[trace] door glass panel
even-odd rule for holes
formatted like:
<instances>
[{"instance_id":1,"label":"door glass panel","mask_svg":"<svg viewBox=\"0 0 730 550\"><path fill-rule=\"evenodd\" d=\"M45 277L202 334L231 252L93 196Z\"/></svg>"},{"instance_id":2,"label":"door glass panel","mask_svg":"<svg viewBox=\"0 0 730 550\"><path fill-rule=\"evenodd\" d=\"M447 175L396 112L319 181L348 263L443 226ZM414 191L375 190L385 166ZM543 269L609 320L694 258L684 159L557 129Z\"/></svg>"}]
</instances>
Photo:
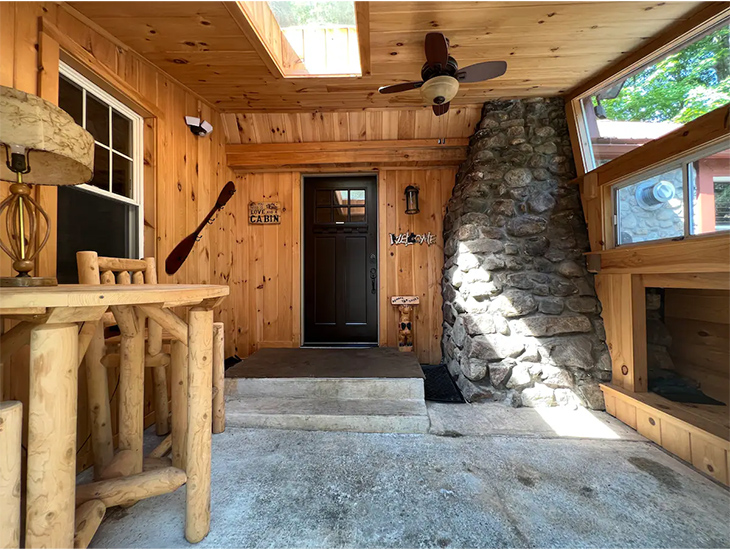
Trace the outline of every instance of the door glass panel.
<instances>
[{"instance_id":1,"label":"door glass panel","mask_svg":"<svg viewBox=\"0 0 730 550\"><path fill-rule=\"evenodd\" d=\"M109 146L109 107L105 104L99 101L87 92L86 97L86 128L92 135L96 141L105 145Z\"/></svg>"},{"instance_id":2,"label":"door glass panel","mask_svg":"<svg viewBox=\"0 0 730 550\"><path fill-rule=\"evenodd\" d=\"M112 157L112 192L132 199L132 163L127 159L113 152Z\"/></svg>"},{"instance_id":3,"label":"door glass panel","mask_svg":"<svg viewBox=\"0 0 730 550\"><path fill-rule=\"evenodd\" d=\"M346 190L336 190L334 191L335 199L335 204L339 204L346 205L348 204L348 191Z\"/></svg>"},{"instance_id":4,"label":"door glass panel","mask_svg":"<svg viewBox=\"0 0 730 550\"><path fill-rule=\"evenodd\" d=\"M317 223L331 223L331 215L332 209L328 207L323 208L316 208L316 216L315 218Z\"/></svg>"},{"instance_id":5,"label":"door glass panel","mask_svg":"<svg viewBox=\"0 0 730 550\"><path fill-rule=\"evenodd\" d=\"M365 205L365 190L350 190L350 205Z\"/></svg>"},{"instance_id":6,"label":"door glass panel","mask_svg":"<svg viewBox=\"0 0 730 550\"><path fill-rule=\"evenodd\" d=\"M351 222L365 222L365 207L351 207Z\"/></svg>"},{"instance_id":7,"label":"door glass panel","mask_svg":"<svg viewBox=\"0 0 730 550\"><path fill-rule=\"evenodd\" d=\"M338 207L333 209L334 211L334 222L347 222L348 207Z\"/></svg>"},{"instance_id":8,"label":"door glass panel","mask_svg":"<svg viewBox=\"0 0 730 550\"><path fill-rule=\"evenodd\" d=\"M113 149L127 156L132 156L131 146L132 132L132 121L113 110L112 113L112 133Z\"/></svg>"},{"instance_id":9,"label":"door glass panel","mask_svg":"<svg viewBox=\"0 0 730 550\"><path fill-rule=\"evenodd\" d=\"M316 191L316 204L319 206L329 206L331 203L331 190L320 190L322 189Z\"/></svg>"},{"instance_id":10,"label":"door glass panel","mask_svg":"<svg viewBox=\"0 0 730 550\"><path fill-rule=\"evenodd\" d=\"M109 191L109 159L110 151L102 146L95 144L94 159L94 171L92 180L90 183L98 188Z\"/></svg>"}]
</instances>

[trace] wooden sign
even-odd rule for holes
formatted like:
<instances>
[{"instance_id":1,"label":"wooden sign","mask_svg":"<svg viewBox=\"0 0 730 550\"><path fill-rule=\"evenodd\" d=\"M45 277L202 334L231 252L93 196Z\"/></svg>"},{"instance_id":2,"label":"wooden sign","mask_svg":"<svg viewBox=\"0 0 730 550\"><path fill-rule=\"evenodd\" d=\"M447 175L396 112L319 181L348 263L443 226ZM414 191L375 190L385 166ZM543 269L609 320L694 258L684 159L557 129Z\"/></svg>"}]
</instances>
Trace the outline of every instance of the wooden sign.
<instances>
[{"instance_id":1,"label":"wooden sign","mask_svg":"<svg viewBox=\"0 0 730 550\"><path fill-rule=\"evenodd\" d=\"M391 296L391 305L419 305L420 301L418 296Z\"/></svg>"},{"instance_id":2,"label":"wooden sign","mask_svg":"<svg viewBox=\"0 0 730 550\"><path fill-rule=\"evenodd\" d=\"M279 202L251 202L249 205L249 223L262 225L269 224L280 224L281 209Z\"/></svg>"}]
</instances>

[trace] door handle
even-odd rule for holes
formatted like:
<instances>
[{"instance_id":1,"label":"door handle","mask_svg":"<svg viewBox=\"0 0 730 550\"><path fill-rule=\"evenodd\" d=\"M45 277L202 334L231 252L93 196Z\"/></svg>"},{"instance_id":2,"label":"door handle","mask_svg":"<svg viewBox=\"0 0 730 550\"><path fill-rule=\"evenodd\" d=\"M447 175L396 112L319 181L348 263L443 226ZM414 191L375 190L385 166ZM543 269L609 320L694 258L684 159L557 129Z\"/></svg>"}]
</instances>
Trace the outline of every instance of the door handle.
<instances>
[{"instance_id":1,"label":"door handle","mask_svg":"<svg viewBox=\"0 0 730 550\"><path fill-rule=\"evenodd\" d=\"M371 289L371 293L375 295L377 291L376 286L377 271L376 268L371 268L370 271L370 276L372 288Z\"/></svg>"}]
</instances>

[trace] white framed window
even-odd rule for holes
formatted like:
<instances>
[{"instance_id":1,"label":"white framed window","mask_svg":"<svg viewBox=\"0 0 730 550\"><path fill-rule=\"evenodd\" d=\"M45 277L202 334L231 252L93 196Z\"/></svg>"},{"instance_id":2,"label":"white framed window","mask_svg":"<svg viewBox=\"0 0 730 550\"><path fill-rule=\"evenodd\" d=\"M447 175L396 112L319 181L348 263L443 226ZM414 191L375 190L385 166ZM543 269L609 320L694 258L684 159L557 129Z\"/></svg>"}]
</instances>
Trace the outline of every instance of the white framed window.
<instances>
[{"instance_id":1,"label":"white framed window","mask_svg":"<svg viewBox=\"0 0 730 550\"><path fill-rule=\"evenodd\" d=\"M143 180L143 117L115 98L68 65L61 62L59 66L59 106L67 112L94 137L94 172L91 182L72 187L59 189L59 205L58 222L59 232L58 269L59 281L74 282L71 276L75 268L75 251L80 250L94 250L105 256L139 258L143 253L143 206L144 193Z\"/></svg>"},{"instance_id":2,"label":"white framed window","mask_svg":"<svg viewBox=\"0 0 730 550\"><path fill-rule=\"evenodd\" d=\"M637 175L613 186L613 193L615 246L662 240L680 240L690 237L730 230L730 149L725 141L705 148L696 153Z\"/></svg>"}]
</instances>

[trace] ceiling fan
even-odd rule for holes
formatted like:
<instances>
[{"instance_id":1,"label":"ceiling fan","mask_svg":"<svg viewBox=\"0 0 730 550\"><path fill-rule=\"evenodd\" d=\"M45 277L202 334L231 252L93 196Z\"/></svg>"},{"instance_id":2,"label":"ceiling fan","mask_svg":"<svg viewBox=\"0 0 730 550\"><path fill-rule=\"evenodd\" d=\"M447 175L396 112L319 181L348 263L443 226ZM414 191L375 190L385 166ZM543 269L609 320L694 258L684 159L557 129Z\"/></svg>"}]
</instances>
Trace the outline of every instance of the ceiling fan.
<instances>
[{"instance_id":1,"label":"ceiling fan","mask_svg":"<svg viewBox=\"0 0 730 550\"><path fill-rule=\"evenodd\" d=\"M441 32L427 33L425 40L425 52L427 61L423 66L421 72L422 80L380 87L379 92L384 94L401 92L420 88L422 98L431 105L436 116L441 116L449 110L449 103L455 96L458 91L460 83L470 83L483 81L501 76L506 72L507 65L505 61L489 61L478 63L459 69L456 60L449 55L449 47L448 40Z\"/></svg>"}]
</instances>

